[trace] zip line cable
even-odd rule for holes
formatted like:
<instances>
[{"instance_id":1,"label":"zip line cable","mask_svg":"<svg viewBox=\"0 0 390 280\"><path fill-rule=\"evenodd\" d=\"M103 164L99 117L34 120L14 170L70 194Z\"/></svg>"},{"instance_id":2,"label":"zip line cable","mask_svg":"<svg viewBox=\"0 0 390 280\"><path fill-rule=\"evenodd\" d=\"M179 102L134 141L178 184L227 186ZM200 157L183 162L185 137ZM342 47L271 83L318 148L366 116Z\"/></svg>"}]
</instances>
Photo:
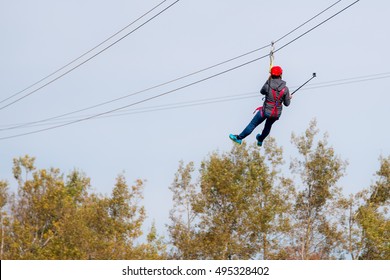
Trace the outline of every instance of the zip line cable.
<instances>
[{"instance_id":1,"label":"zip line cable","mask_svg":"<svg viewBox=\"0 0 390 280\"><path fill-rule=\"evenodd\" d=\"M195 100L174 103L154 106L145 107L127 110L118 111L117 114L112 114L99 117L100 118L105 118L122 116L136 114L174 109L204 105L224 102L241 100L245 99L254 98L259 98L259 91L250 92L237 94L218 97ZM330 81L319 83L315 83L308 86L299 90L301 91L338 86L347 84L351 84L376 80L390 78L390 72L384 73L337 80ZM40 123L27 126L29 127L43 126L64 123L70 120L77 118L82 118L87 117L92 115L86 115L82 116L77 116L59 119L56 121L48 123ZM0 129L0 131L4 131L11 130L18 127L6 127ZM297 88L297 86L292 86L291 89ZM22 123L17 125L23 125Z\"/></svg>"},{"instance_id":2,"label":"zip line cable","mask_svg":"<svg viewBox=\"0 0 390 280\"><path fill-rule=\"evenodd\" d=\"M299 36L285 44L281 47L274 51L274 53L282 49L299 39L307 34L313 30L317 28L321 25L325 23L333 18L351 7L360 1L361 0L356 0L356 1L347 6L338 12L334 14L330 17L323 21L318 24L310 29Z\"/></svg>"},{"instance_id":3,"label":"zip line cable","mask_svg":"<svg viewBox=\"0 0 390 280\"><path fill-rule=\"evenodd\" d=\"M270 59L270 69L271 69L273 65L274 55L273 57L274 51L274 44L280 41L297 30L305 25L325 12L330 9L341 1L342 0L338 0L340 1L337 1L325 9L308 20L303 23L286 34L275 41L272 41L270 45L267 46L271 46Z\"/></svg>"},{"instance_id":4,"label":"zip line cable","mask_svg":"<svg viewBox=\"0 0 390 280\"><path fill-rule=\"evenodd\" d=\"M78 64L57 77L47 82L41 86L34 90L29 92L21 97L1 107L0 106L0 111L20 101L38 91L42 89L68 74L91 60L111 47L124 39L161 14L181 0L177 0L171 4L146 21L140 25L112 43L95 54L88 58ZM64 67L60 69L55 72L56 73L66 67L65 65ZM6 100L7 100L12 97L9 96ZM153 11L151 10L144 15ZM19 93L24 92L27 88ZM54 75L53 73L47 77ZM27 87L30 88L34 85ZM16 93L12 96L16 96ZM158 6L162 4L161 2ZM71 61L68 65L72 63ZM154 8L153 9L157 8L157 6ZM2 100L1 103L5 100ZM83 57L84 55L80 56ZM38 83L38 82L33 85Z\"/></svg>"},{"instance_id":5,"label":"zip line cable","mask_svg":"<svg viewBox=\"0 0 390 280\"><path fill-rule=\"evenodd\" d=\"M152 90L178 81L200 73L217 67L222 65L228 63L256 52L262 50L271 46L270 44L264 46L232 58L213 65L196 71L174 79L168 81L130 94L113 99L100 103L87 107L66 113L59 115L36 121L30 122L16 127L14 128L18 128L39 123L46 122L64 117L99 107L130 97ZM313 20L330 9L342 0L339 0L306 21L300 25L276 40L273 44L280 41L297 30Z\"/></svg>"},{"instance_id":6,"label":"zip line cable","mask_svg":"<svg viewBox=\"0 0 390 280\"><path fill-rule=\"evenodd\" d=\"M327 11L337 4L343 0L339 0L328 7L322 11L311 18L289 32L272 43L274 43L274 44L280 41L297 30L305 25L311 21Z\"/></svg>"},{"instance_id":7,"label":"zip line cable","mask_svg":"<svg viewBox=\"0 0 390 280\"><path fill-rule=\"evenodd\" d=\"M62 127L81 122L95 118L115 112L158 98L169 94L189 87L219 76L240 68L265 58L269 56L268 54L263 56L256 58L223 71L207 77L185 85L177 88L151 97L126 105L100 113L84 118L62 124L53 126L46 128L28 132L9 136L1 137L0 140L8 139L34 134L45 131L51 130ZM341 13L351 7L355 4L361 0L357 0L351 4L341 10L318 24L307 31L278 48L273 52L277 52L301 38Z\"/></svg>"}]
</instances>

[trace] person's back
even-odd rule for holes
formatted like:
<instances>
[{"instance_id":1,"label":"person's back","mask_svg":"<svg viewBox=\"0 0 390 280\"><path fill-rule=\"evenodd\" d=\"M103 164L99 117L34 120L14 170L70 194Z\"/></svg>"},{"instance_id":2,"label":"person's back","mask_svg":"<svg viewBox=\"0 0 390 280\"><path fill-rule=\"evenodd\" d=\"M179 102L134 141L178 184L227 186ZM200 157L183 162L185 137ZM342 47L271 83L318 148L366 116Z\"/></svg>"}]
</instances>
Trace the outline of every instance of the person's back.
<instances>
[{"instance_id":1,"label":"person's back","mask_svg":"<svg viewBox=\"0 0 390 280\"><path fill-rule=\"evenodd\" d=\"M263 106L263 112L266 117L274 117L279 118L281 115L283 106L281 105L289 106L291 98L288 87L286 85L286 81L282 80L280 72L275 72L280 75L271 75L270 79L265 83L260 92L261 94L265 95L265 100Z\"/></svg>"},{"instance_id":2,"label":"person's back","mask_svg":"<svg viewBox=\"0 0 390 280\"><path fill-rule=\"evenodd\" d=\"M282 80L282 76L283 72L282 68L279 66L272 67L270 72L271 76L261 89L260 92L261 94L265 95L265 99L263 107L263 112L266 117L274 117L279 118L282 113L283 106L282 103L286 106L290 105L290 93L285 81Z\"/></svg>"}]
</instances>

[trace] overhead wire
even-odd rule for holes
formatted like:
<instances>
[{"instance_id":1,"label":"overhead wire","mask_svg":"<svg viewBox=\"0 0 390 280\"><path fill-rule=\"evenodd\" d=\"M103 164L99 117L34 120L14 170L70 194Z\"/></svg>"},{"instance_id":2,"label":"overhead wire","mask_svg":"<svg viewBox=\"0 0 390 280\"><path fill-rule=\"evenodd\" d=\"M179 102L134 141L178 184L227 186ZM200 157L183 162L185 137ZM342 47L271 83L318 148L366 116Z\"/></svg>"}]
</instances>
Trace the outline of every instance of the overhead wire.
<instances>
[{"instance_id":1,"label":"overhead wire","mask_svg":"<svg viewBox=\"0 0 390 280\"><path fill-rule=\"evenodd\" d=\"M390 77L390 72L383 72L381 73L373 74L369 75L359 76L351 78L347 78L330 81L326 82L314 83L307 87L308 88L313 88L326 87L328 86L348 84L352 83L361 82L374 80L386 78Z\"/></svg>"},{"instance_id":2,"label":"overhead wire","mask_svg":"<svg viewBox=\"0 0 390 280\"><path fill-rule=\"evenodd\" d=\"M145 107L119 111L114 114L108 114L100 117L96 117L96 119L101 118L105 118L119 116L134 114L143 113L154 111L159 111L179 108L210 104L229 101L245 99L246 98L252 98L259 95L254 92L244 93L225 96L210 98L181 102ZM66 122L73 119L77 119L87 117L92 115L88 115L67 117L55 120L49 123L40 123L27 126L29 127L44 126L57 124ZM6 128L0 129L0 131L11 130L16 128L14 127L10 128Z\"/></svg>"},{"instance_id":3,"label":"overhead wire","mask_svg":"<svg viewBox=\"0 0 390 280\"><path fill-rule=\"evenodd\" d=\"M274 51L274 53L281 50L282 49L291 44L302 37L309 33L313 30L317 28L335 17L341 13L348 9L360 1L361 0L356 0L356 1L347 6L338 12L329 17L323 21L316 25L299 36L290 41Z\"/></svg>"},{"instance_id":4,"label":"overhead wire","mask_svg":"<svg viewBox=\"0 0 390 280\"><path fill-rule=\"evenodd\" d=\"M177 0L144 22L140 25L113 42L96 53L79 63L60 75L52 79L35 89L27 93L13 101L5 105L0 107L0 111L20 101L51 84L73 71L91 60L113 46L127 37L151 21L167 10L180 1L181 0ZM21 91L5 99L0 102L1 103L29 89L43 81L48 78L59 72L79 59L83 57L97 48L113 37L117 35L115 34L97 46L66 65L49 75L37 82ZM142 18L151 12L159 6L166 1L163 1L152 9L137 19L135 22ZM118 34L121 32L119 30Z\"/></svg>"},{"instance_id":5,"label":"overhead wire","mask_svg":"<svg viewBox=\"0 0 390 280\"><path fill-rule=\"evenodd\" d=\"M314 16L306 21L289 32L276 40L273 42L274 44L282 40L291 34L305 25L316 18L330 9L336 5L343 0L339 0L337 1L331 5Z\"/></svg>"},{"instance_id":6,"label":"overhead wire","mask_svg":"<svg viewBox=\"0 0 390 280\"><path fill-rule=\"evenodd\" d=\"M94 47L85 52L65 65L59 68L53 72L47 75L36 82L32 84L10 96L0 101L0 104L22 93L38 84L43 81L51 77L67 67L85 56L104 44L134 24L153 11L163 4L163 3L167 1L168 0L164 0L142 15L121 29L100 43Z\"/></svg>"},{"instance_id":7,"label":"overhead wire","mask_svg":"<svg viewBox=\"0 0 390 280\"><path fill-rule=\"evenodd\" d=\"M195 75L217 67L228 63L244 57L269 47L273 44L278 42L282 40L318 17L333 7L342 0L339 0L334 3L318 13L306 21L280 37L270 44L268 44L250 51L227 60L218 63L210 66L190 73L168 81L147 88L142 90L138 91L116 98L93 105L83 108L51 117L35 121L29 122L14 128L18 128L39 123L46 122L78 113L96 108L122 100L142 93L147 92L178 81Z\"/></svg>"},{"instance_id":8,"label":"overhead wire","mask_svg":"<svg viewBox=\"0 0 390 280\"><path fill-rule=\"evenodd\" d=\"M169 110L211 104L255 98L259 98L259 93L257 91L237 94L217 97L194 100L182 102L145 107L119 111L115 113L99 117L102 118L114 117L158 111ZM385 79L390 78L390 72L385 73L381 73L369 75L350 78L334 80L320 83L314 83L300 90L302 91L338 86L347 84L351 84L371 81L381 79ZM29 127L43 126L64 123L70 120L87 117L92 115L85 115L83 116L76 116L58 119L55 121L48 123L40 123L27 126ZM15 127L6 127L0 129L0 131L3 131L15 129ZM297 86L290 86L291 89L297 88Z\"/></svg>"},{"instance_id":9,"label":"overhead wire","mask_svg":"<svg viewBox=\"0 0 390 280\"><path fill-rule=\"evenodd\" d=\"M102 116L116 112L121 110L127 108L155 99L192 86L211 79L227 73L260 60L268 57L268 54L263 56L253 59L235 66L223 71L190 83L154 96L113 109L103 112L87 117L61 124L42 129L37 130L24 133L1 137L0 140L4 140L38 133L45 131L51 130L62 127L81 122ZM291 40L275 50L274 52L277 52L301 38L325 23L336 16L348 9L361 0L356 0L356 1L321 22L300 35Z\"/></svg>"}]
</instances>

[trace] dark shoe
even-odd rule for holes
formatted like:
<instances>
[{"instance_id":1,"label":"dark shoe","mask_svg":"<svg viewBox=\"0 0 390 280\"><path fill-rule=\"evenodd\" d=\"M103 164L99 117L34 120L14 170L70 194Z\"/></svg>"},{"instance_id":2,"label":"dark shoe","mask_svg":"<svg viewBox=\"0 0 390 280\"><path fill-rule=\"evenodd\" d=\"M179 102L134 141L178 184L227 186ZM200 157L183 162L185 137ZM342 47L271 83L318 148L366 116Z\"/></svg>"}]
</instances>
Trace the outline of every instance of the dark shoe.
<instances>
[{"instance_id":1,"label":"dark shoe","mask_svg":"<svg viewBox=\"0 0 390 280\"><path fill-rule=\"evenodd\" d=\"M263 142L259 140L261 135L259 134L258 133L256 137L257 141L257 146L261 147L263 143Z\"/></svg>"},{"instance_id":2,"label":"dark shoe","mask_svg":"<svg viewBox=\"0 0 390 280\"><path fill-rule=\"evenodd\" d=\"M242 140L241 139L237 139L238 135L236 135L230 134L229 137L231 140L240 145L242 144Z\"/></svg>"}]
</instances>

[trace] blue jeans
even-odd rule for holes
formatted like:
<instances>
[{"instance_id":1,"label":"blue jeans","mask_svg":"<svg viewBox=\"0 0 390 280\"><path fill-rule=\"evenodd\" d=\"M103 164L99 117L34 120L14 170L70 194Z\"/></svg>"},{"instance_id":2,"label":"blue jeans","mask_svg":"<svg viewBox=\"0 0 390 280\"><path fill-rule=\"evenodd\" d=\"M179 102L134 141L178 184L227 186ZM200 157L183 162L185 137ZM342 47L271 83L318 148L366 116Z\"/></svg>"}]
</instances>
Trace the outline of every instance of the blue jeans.
<instances>
[{"instance_id":1,"label":"blue jeans","mask_svg":"<svg viewBox=\"0 0 390 280\"><path fill-rule=\"evenodd\" d=\"M252 133L255 128L259 125L265 120L266 120L266 122L263 130L261 134L257 139L258 141L263 142L263 141L269 134L271 130L271 128L274 122L278 120L277 118L268 118L265 116L263 116L262 110L258 111L257 112L251 121L243 131L239 134L237 138L239 139L243 139Z\"/></svg>"}]
</instances>

